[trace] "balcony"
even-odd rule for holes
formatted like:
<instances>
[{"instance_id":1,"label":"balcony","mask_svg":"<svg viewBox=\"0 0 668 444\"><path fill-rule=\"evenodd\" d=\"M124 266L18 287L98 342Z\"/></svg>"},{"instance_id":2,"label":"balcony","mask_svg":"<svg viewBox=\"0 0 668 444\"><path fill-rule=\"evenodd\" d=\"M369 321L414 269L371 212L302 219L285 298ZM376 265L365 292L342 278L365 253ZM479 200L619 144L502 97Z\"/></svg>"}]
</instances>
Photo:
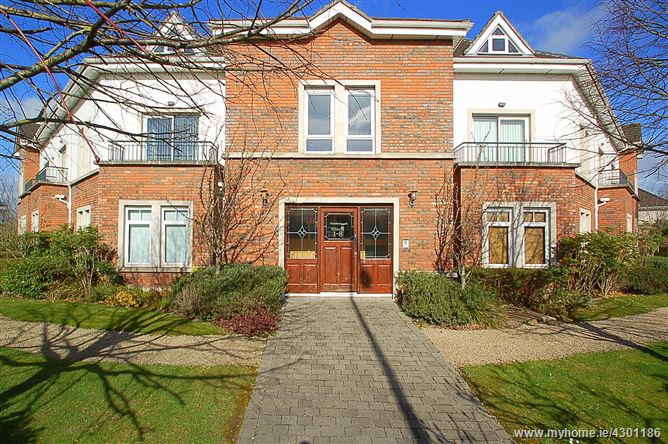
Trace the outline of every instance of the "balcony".
<instances>
[{"instance_id":1,"label":"balcony","mask_svg":"<svg viewBox=\"0 0 668 444\"><path fill-rule=\"evenodd\" d=\"M214 162L218 159L217 148L213 143L204 141L167 141L157 140L155 141L116 141L110 143L108 161L112 163L160 163L181 162L185 163L200 162Z\"/></svg>"},{"instance_id":2,"label":"balcony","mask_svg":"<svg viewBox=\"0 0 668 444\"><path fill-rule=\"evenodd\" d=\"M612 170L607 170L599 172L598 179L600 187L615 186L625 186L629 185L628 179L624 172L618 169Z\"/></svg>"},{"instance_id":3,"label":"balcony","mask_svg":"<svg viewBox=\"0 0 668 444\"><path fill-rule=\"evenodd\" d=\"M50 184L63 185L67 184L68 176L68 170L65 168L50 166L46 166L38 172L34 179L31 179L25 182L24 187L24 192L28 192L34 189L40 184Z\"/></svg>"},{"instance_id":4,"label":"balcony","mask_svg":"<svg viewBox=\"0 0 668 444\"><path fill-rule=\"evenodd\" d=\"M505 142L482 143L478 142L463 142L455 148L454 152L458 163L463 164L505 164L520 165L524 164L555 165L566 163L566 148L564 143L550 142L531 142L527 143Z\"/></svg>"}]
</instances>

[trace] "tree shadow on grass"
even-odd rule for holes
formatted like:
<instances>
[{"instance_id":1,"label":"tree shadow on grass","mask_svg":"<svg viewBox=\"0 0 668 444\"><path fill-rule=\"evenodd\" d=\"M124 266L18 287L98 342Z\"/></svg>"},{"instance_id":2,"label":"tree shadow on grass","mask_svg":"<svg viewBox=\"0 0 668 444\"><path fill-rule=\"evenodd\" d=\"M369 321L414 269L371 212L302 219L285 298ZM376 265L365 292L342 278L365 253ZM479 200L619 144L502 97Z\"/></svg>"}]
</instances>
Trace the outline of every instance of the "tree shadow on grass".
<instances>
[{"instance_id":1,"label":"tree shadow on grass","mask_svg":"<svg viewBox=\"0 0 668 444\"><path fill-rule=\"evenodd\" d=\"M142 355L180 353L201 351L209 356L219 353L228 354L231 361L236 357L247 359L238 352L226 349L227 337L206 336L189 338L187 343L174 345L161 336L149 336L110 331L82 332L73 327L34 324L16 332L0 345L35 352L37 343L42 356L0 351L0 365L8 376L0 394L0 434L3 442L36 442L41 434L50 432L31 425L38 416L58 412L59 403L72 403L71 396L79 396L84 385L91 388L90 393L84 394L80 400L83 406L102 397L104 407L84 424L77 424L76 436L72 436L72 440L82 438L104 424L110 417L119 418L128 423L135 441L144 441L149 430L143 416L151 412L142 411L144 400L133 397L142 390L150 390L150 396L160 396L181 408L187 408L187 401L183 394L184 386L212 390L216 387L237 392L239 397L250 389L247 377L255 374L252 368L218 372L188 371L173 367L137 365L136 360ZM60 424L56 419L49 424ZM208 362L197 362L204 366ZM103 360L117 361L112 363Z\"/></svg>"}]
</instances>

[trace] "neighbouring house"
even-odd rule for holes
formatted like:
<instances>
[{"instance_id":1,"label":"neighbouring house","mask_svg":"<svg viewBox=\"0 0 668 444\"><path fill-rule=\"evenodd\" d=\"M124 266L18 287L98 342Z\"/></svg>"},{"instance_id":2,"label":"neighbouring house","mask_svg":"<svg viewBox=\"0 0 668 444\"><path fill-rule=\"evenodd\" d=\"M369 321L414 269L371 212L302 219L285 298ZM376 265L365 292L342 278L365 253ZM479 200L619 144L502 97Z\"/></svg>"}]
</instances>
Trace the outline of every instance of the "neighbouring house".
<instances>
[{"instance_id":1,"label":"neighbouring house","mask_svg":"<svg viewBox=\"0 0 668 444\"><path fill-rule=\"evenodd\" d=\"M134 284L165 287L178 274L210 263L213 247L206 236L215 226L204 229L217 187L229 187L237 176L238 213L247 213L249 219L230 225L230 219L241 217L233 210L225 219L230 250L244 246L233 258L283 266L288 272L289 293L392 293L398 270L435 270L439 195L443 196L444 184L451 183L453 208L469 207L481 222L475 233L482 265L490 267L549 267L560 237L600 229L635 232L637 225L637 159L619 125L608 120L607 103L589 60L534 50L502 13L496 13L473 40L466 37L473 24L468 20L374 19L341 0L306 18L293 18L270 29L273 38L235 44L233 61L222 50L220 63L244 65L244 59L259 63L283 60L293 63L294 76L252 71L219 78L209 72L146 73L147 67L119 57L89 62L83 70L93 85L122 85L122 93L160 105L162 111L144 113L123 103L107 103L103 114L89 104L102 94L93 86L84 99L75 99L69 106L82 120L122 128L124 133L138 135L124 140L109 130L45 124L28 137L16 140L22 164L18 213L20 230L45 230L69 223L74 229L92 224L118 252L118 267ZM585 121L598 121L621 133L612 139L590 129ZM212 29L230 29L240 22L211 22ZM181 94L162 89L175 82ZM225 178L216 171L224 164Z\"/></svg>"},{"instance_id":2,"label":"neighbouring house","mask_svg":"<svg viewBox=\"0 0 668 444\"><path fill-rule=\"evenodd\" d=\"M668 220L668 199L659 196L643 189L639 189L638 192L639 199L638 220L640 224L653 224L660 221L664 221Z\"/></svg>"}]
</instances>

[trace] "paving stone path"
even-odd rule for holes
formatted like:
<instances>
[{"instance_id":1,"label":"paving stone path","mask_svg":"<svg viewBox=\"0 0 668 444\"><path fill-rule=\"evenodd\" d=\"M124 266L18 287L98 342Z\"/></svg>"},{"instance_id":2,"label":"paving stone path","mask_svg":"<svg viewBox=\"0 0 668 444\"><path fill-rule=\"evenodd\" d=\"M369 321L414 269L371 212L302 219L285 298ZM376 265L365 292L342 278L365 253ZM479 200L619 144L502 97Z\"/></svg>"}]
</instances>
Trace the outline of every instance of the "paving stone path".
<instances>
[{"instance_id":1,"label":"paving stone path","mask_svg":"<svg viewBox=\"0 0 668 444\"><path fill-rule=\"evenodd\" d=\"M495 419L489 415L456 371L391 300L382 298L293 298L287 303L280 331L268 341L252 398L246 412L239 439L240 443L275 443L432 442L509 442L510 438Z\"/></svg>"}]
</instances>

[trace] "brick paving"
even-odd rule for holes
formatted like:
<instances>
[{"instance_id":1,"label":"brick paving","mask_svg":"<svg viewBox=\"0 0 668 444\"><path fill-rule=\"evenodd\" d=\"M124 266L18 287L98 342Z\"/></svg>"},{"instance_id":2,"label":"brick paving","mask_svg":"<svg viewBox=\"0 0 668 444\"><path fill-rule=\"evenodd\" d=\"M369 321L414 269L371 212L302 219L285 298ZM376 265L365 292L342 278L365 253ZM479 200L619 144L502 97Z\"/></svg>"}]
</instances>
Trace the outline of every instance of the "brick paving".
<instances>
[{"instance_id":1,"label":"brick paving","mask_svg":"<svg viewBox=\"0 0 668 444\"><path fill-rule=\"evenodd\" d=\"M268 341L252 398L246 412L239 439L239 443L300 443L499 442L511 441L494 417L488 414L457 372L389 298L293 298L287 303L280 331Z\"/></svg>"}]
</instances>

